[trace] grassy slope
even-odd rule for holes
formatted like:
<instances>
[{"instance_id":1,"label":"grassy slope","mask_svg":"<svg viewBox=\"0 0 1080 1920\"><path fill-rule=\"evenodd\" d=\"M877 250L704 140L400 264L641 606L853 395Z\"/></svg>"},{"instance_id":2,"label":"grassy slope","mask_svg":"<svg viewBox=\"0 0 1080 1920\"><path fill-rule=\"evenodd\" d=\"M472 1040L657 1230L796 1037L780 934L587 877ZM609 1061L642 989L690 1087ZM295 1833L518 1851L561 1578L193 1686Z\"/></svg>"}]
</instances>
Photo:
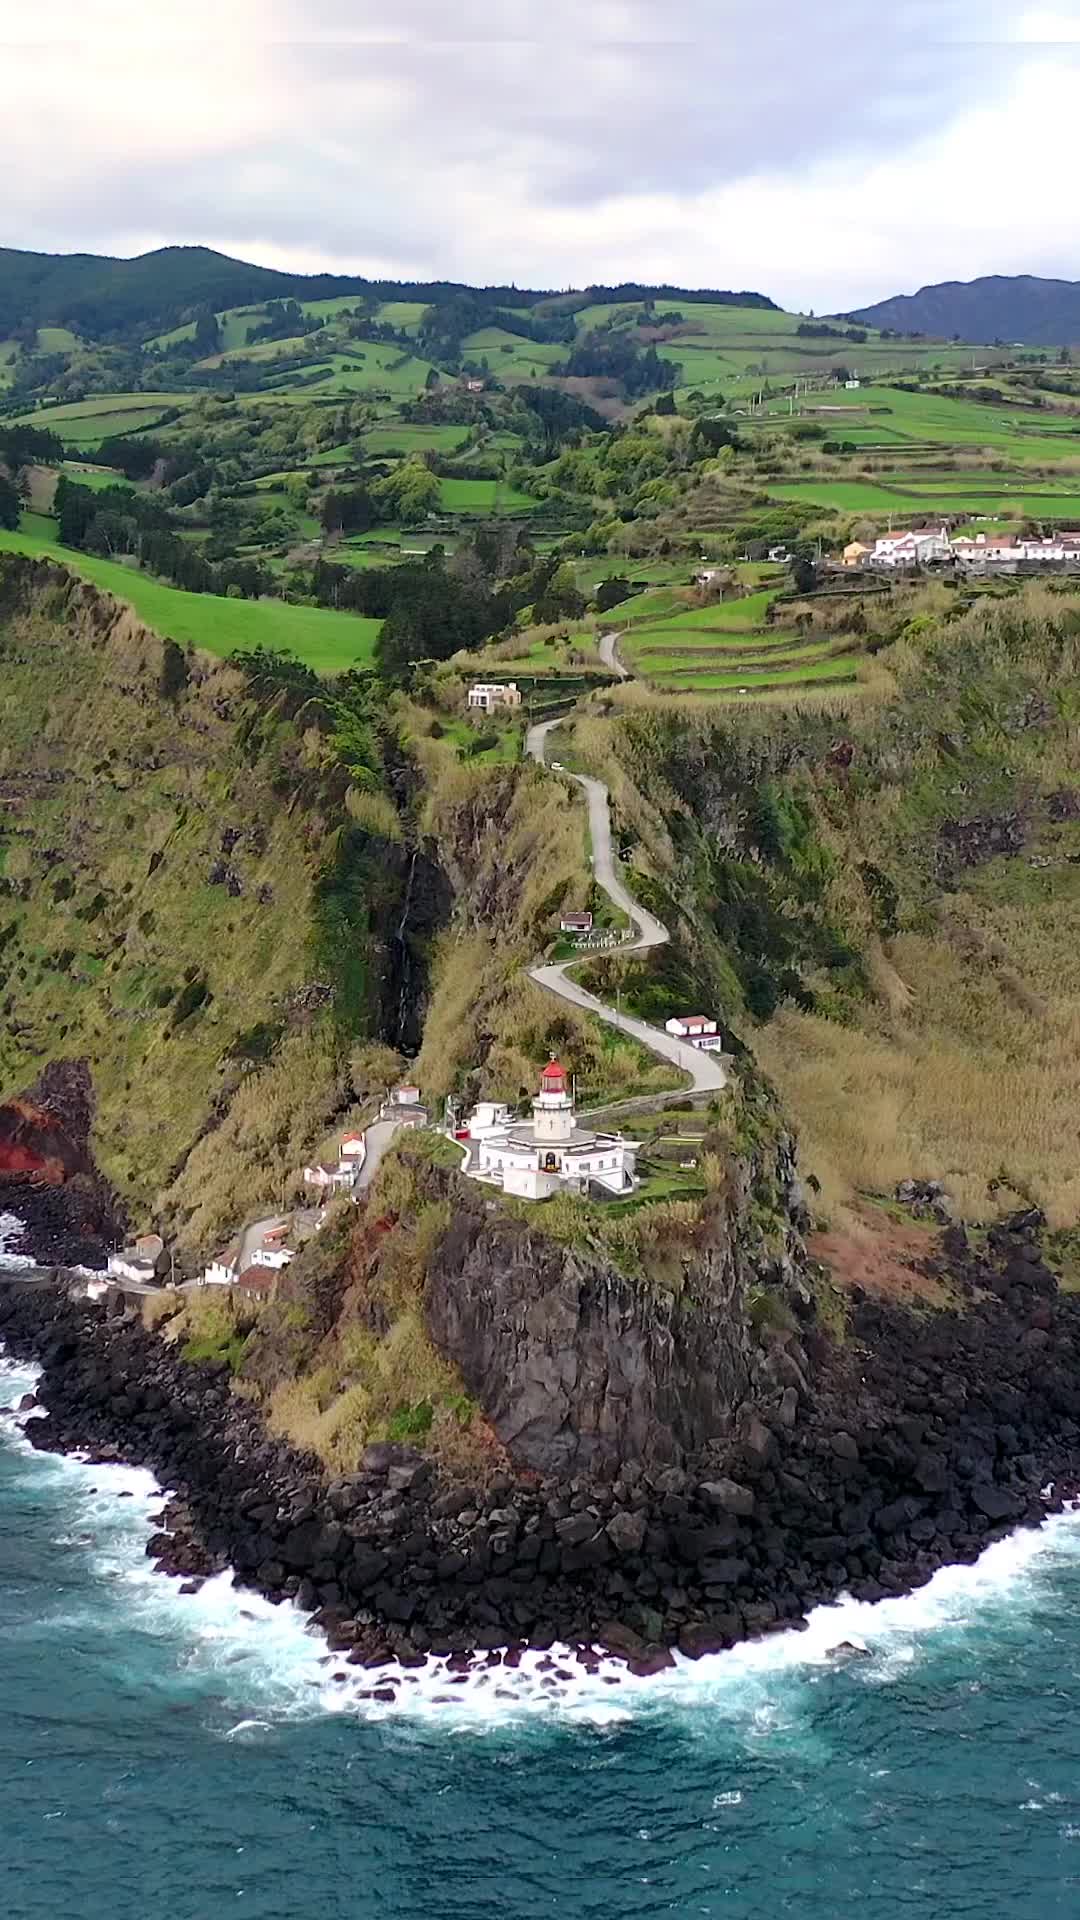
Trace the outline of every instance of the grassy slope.
<instances>
[{"instance_id":1,"label":"grassy slope","mask_svg":"<svg viewBox=\"0 0 1080 1920\"><path fill-rule=\"evenodd\" d=\"M12 779L16 797L5 817L6 874L27 884L5 902L5 974L19 1011L0 1045L0 1084L16 1088L38 1072L45 1057L87 1054L93 1059L99 1103L96 1144L103 1167L144 1211L168 1169L188 1147L221 1083L221 1058L237 1034L270 1013L278 996L307 978L311 865L301 819L274 797L264 769L237 756L227 712L239 685L231 669L208 661L177 702L159 700L162 643L128 614L105 628L80 602L78 588L59 585L40 597L36 608L0 622L3 717L0 776ZM260 829L265 841L237 848L234 863L245 881L242 898L207 882L225 824ZM206 977L213 1000L175 1027L177 999L188 972ZM259 904L259 887L272 887L272 905ZM37 786L35 771L60 777Z\"/></svg>"},{"instance_id":2,"label":"grassy slope","mask_svg":"<svg viewBox=\"0 0 1080 1920\"><path fill-rule=\"evenodd\" d=\"M825 1207L834 1217L864 1192L886 1195L905 1176L941 1178L969 1218L983 1220L1031 1198L1062 1225L1080 1217L1075 1131L1080 1072L1080 823L1049 796L1080 794L1080 731L1075 720L1080 597L1031 586L937 623L928 593L926 629L885 651L896 686L833 717L740 709L737 721L653 709L620 725L622 812L662 861L665 833L699 848L682 882L698 903L699 929L714 922L753 942L765 928L768 965L797 964L817 1005L806 1012L787 1001L763 1026L743 1015L741 1030L778 1086L801 1133L803 1165L822 1180ZM1024 842L1015 853L952 858L951 824L1015 818ZM658 814L638 811L626 773L653 795ZM755 820L764 804L773 821L766 853L755 838ZM782 958L780 914L795 917L791 962ZM838 736L852 744L847 775L830 759ZM689 833L686 814L711 826L698 843ZM708 865L721 830L725 852L719 874Z\"/></svg>"},{"instance_id":3,"label":"grassy slope","mask_svg":"<svg viewBox=\"0 0 1080 1920\"><path fill-rule=\"evenodd\" d=\"M182 644L196 646L220 657L259 646L291 652L321 674L369 665L380 622L326 609L291 606L281 601L246 601L186 592L155 580L133 568L65 548L51 534L53 523L25 514L23 532L0 531L0 549L51 557L128 603L156 631Z\"/></svg>"}]
</instances>

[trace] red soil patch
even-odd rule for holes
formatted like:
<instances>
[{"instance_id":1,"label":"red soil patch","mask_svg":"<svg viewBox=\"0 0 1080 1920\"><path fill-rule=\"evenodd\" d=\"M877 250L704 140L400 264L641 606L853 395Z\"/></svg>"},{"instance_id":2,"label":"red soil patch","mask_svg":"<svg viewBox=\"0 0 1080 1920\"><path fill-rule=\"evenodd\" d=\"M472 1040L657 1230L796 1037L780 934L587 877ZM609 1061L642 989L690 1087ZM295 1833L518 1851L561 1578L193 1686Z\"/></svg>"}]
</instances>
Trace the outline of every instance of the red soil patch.
<instances>
[{"instance_id":1,"label":"red soil patch","mask_svg":"<svg viewBox=\"0 0 1080 1920\"><path fill-rule=\"evenodd\" d=\"M940 1305L944 1298L939 1280L924 1269L936 1249L936 1232L896 1221L883 1214L862 1212L849 1218L844 1227L814 1234L808 1239L809 1254L827 1267L839 1287L859 1286L869 1293L902 1301L916 1299Z\"/></svg>"}]
</instances>

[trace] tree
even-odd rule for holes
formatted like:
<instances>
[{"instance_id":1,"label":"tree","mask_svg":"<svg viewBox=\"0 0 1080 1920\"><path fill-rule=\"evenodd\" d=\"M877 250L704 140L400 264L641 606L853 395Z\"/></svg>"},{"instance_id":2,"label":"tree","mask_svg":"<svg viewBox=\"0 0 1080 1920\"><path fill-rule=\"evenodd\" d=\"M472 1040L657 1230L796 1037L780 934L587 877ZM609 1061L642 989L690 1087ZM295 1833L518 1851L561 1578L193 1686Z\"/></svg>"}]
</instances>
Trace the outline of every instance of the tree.
<instances>
[{"instance_id":1,"label":"tree","mask_svg":"<svg viewBox=\"0 0 1080 1920\"><path fill-rule=\"evenodd\" d=\"M4 475L0 473L0 528L13 531L19 527L20 505L18 492L14 483Z\"/></svg>"},{"instance_id":2,"label":"tree","mask_svg":"<svg viewBox=\"0 0 1080 1920\"><path fill-rule=\"evenodd\" d=\"M211 309L201 309L196 319L194 337L194 346L198 358L210 357L222 351L222 336L215 312Z\"/></svg>"},{"instance_id":3,"label":"tree","mask_svg":"<svg viewBox=\"0 0 1080 1920\"><path fill-rule=\"evenodd\" d=\"M797 541L791 550L791 564L793 583L799 592L812 592L817 585L817 570L816 549L811 541Z\"/></svg>"}]
</instances>

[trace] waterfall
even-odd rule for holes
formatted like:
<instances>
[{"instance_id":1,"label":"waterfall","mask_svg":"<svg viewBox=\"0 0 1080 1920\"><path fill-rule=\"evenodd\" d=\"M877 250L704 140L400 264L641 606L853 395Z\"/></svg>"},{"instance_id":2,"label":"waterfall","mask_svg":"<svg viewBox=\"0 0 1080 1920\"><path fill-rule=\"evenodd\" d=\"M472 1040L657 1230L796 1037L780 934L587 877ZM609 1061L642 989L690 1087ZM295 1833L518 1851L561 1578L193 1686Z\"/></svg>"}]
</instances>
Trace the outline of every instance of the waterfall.
<instances>
[{"instance_id":1,"label":"waterfall","mask_svg":"<svg viewBox=\"0 0 1080 1920\"><path fill-rule=\"evenodd\" d=\"M407 938L407 932L418 852L414 848L409 861L402 911L394 941L398 951L399 976L400 980L397 1011L393 1039L399 1046L407 1017L407 1002L412 973L412 959Z\"/></svg>"}]
</instances>

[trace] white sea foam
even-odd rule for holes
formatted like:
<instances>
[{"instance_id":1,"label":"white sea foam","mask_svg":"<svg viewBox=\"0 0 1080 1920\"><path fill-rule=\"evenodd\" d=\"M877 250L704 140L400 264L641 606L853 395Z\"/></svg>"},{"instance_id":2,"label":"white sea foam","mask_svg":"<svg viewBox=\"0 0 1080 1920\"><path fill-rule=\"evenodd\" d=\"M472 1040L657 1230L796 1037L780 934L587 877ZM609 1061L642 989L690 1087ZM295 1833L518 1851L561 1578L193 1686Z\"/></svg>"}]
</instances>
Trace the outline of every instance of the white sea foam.
<instances>
[{"instance_id":1,"label":"white sea foam","mask_svg":"<svg viewBox=\"0 0 1080 1920\"><path fill-rule=\"evenodd\" d=\"M21 1221L13 1213L0 1211L0 1271L21 1271L31 1269L37 1264L33 1258L20 1253L16 1250L23 1242L24 1229Z\"/></svg>"},{"instance_id":2,"label":"white sea foam","mask_svg":"<svg viewBox=\"0 0 1080 1920\"><path fill-rule=\"evenodd\" d=\"M347 1664L293 1605L278 1606L235 1585L227 1572L184 1595L181 1581L155 1574L144 1550L153 1517L165 1496L147 1471L94 1464L71 1457L37 1454L33 1471L56 1478L64 1493L65 1545L87 1553L93 1573L123 1590L124 1619L131 1632L160 1641L162 1661L237 1714L227 1736L241 1741L265 1739L279 1720L328 1713L412 1720L482 1735L517 1721L550 1718L604 1729L646 1714L723 1712L755 1747L782 1742L800 1722L802 1690L832 1679L851 1686L896 1684L947 1635L955 1645L976 1648L995 1623L1004 1629L1038 1603L1040 1592L1061 1568L1080 1563L1080 1513L1051 1516L1040 1530L1022 1530L989 1547L974 1565L942 1568L925 1587L908 1596L868 1604L847 1597L812 1611L805 1631L781 1633L694 1662L677 1655L672 1669L638 1680L619 1661L603 1659L588 1673L568 1648L524 1652L517 1667L484 1664L484 1656L463 1676L440 1658L408 1671L390 1664L373 1671ZM34 1389L38 1369L0 1357L0 1405ZM0 1417L0 1443L32 1451L22 1431L29 1415ZM371 1699L376 1690L394 1698Z\"/></svg>"}]
</instances>

